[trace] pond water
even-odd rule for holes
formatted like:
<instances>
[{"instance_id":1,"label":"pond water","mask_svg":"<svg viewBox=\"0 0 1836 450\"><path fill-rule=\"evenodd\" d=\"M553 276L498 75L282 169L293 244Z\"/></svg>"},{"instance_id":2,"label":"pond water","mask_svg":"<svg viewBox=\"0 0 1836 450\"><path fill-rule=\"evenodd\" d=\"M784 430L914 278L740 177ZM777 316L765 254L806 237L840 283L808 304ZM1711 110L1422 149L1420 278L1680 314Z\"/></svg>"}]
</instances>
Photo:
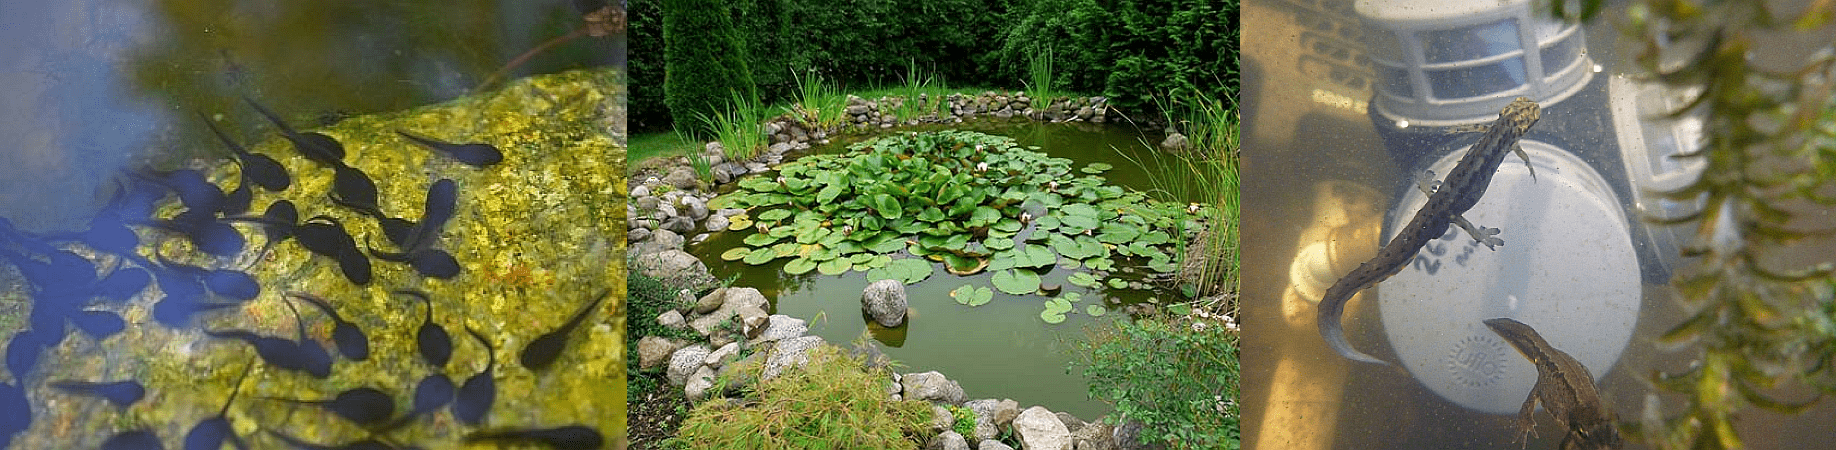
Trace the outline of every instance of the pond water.
<instances>
[{"instance_id":1,"label":"pond water","mask_svg":"<svg viewBox=\"0 0 1836 450\"><path fill-rule=\"evenodd\" d=\"M1048 324L1040 318L1044 296L1010 295L996 290L991 302L973 308L956 302L949 293L963 285L990 286L992 271L961 277L938 268L929 279L905 286L911 311L906 325L892 329L882 328L861 312L860 295L868 283L865 272L827 275L812 271L799 275L784 273L784 260L754 266L713 256L740 245L744 232L723 232L688 248L703 259L717 277L738 276L733 285L757 288L773 301L774 313L813 319L810 332L834 343L849 343L869 332L887 355L906 366L901 372L937 370L961 384L969 398L1012 398L1025 407L1039 404L1089 420L1110 412L1110 406L1088 397L1084 379L1067 368L1075 342L1084 339L1084 328L1105 326L1122 315L1119 311L1099 318L1080 313L1059 324ZM1100 162L1115 167L1102 175L1112 183L1135 191L1154 188L1145 170L1122 156L1156 153L1142 141L1158 142L1157 132L1145 135L1133 127L1097 124L1043 124L1027 120L1001 121L988 120L943 126L935 125L899 128L896 133L956 129L1015 138L1021 146L1036 146L1049 156L1074 160L1072 168ZM1060 284L1066 293L1081 293L1085 298L1073 306L1080 312L1093 303L1115 308L1125 304L1176 298L1177 293L1144 285L1123 289L1077 287L1065 280L1072 271L1059 266L1041 275L1044 285ZM843 152L847 144L872 137L853 136L810 150L816 153Z\"/></svg>"},{"instance_id":2,"label":"pond water","mask_svg":"<svg viewBox=\"0 0 1836 450\"><path fill-rule=\"evenodd\" d=\"M0 337L7 340L6 372L0 374L0 448L178 448L195 425L222 413L238 436L260 449L288 446L272 429L313 444L341 445L369 436L356 424L321 409L268 398L312 400L377 388L400 418L418 393L417 383L444 374L456 385L481 374L496 385L485 420L468 426L443 407L377 436L391 441L445 449L478 429L586 425L610 442L624 435L620 303L622 236L596 230L622 230L623 116L622 33L596 38L583 33L511 69L505 64L537 45L583 27L583 7L609 5L600 1L489 2L218 2L180 1L82 1L11 5L0 21L0 134L10 138L0 180ZM489 142L502 152L499 164L474 168L407 142L396 130L462 143ZM579 311L585 311L556 362L543 371L518 362L525 345ZM429 306L450 335L451 361L431 367L419 357L414 334ZM299 130L339 144L337 158L308 158L250 104L259 103ZM119 407L68 382L136 382ZM443 227L403 235L391 225L430 222L435 197L453 204ZM225 140L266 157L277 173L232 158ZM421 266L394 262L363 247L410 254ZM332 257L308 246L340 239L350 245ZM426 291L426 304L391 292L399 288ZM368 336L362 347L346 332L350 325ZM557 221L504 221L541 213ZM324 299L323 309L301 299Z\"/></svg>"}]
</instances>

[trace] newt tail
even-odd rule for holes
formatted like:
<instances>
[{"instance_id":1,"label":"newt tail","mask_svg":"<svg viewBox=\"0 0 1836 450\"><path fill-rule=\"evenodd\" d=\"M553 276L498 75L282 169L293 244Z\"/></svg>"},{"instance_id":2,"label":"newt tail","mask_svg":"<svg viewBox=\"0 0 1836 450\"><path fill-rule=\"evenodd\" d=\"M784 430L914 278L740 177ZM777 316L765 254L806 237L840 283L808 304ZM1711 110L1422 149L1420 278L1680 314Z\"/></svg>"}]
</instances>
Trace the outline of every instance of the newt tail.
<instances>
[{"instance_id":1,"label":"newt tail","mask_svg":"<svg viewBox=\"0 0 1836 450\"><path fill-rule=\"evenodd\" d=\"M1458 225L1477 241L1493 249L1504 242L1495 236L1499 229L1475 226L1460 216L1476 204L1507 154L1514 152L1529 165L1528 157L1516 142L1540 119L1540 106L1529 98L1519 97L1501 111L1500 115L1437 187L1423 189L1429 192L1429 198L1408 223L1370 260L1361 264L1329 288L1319 304L1317 323L1320 333L1330 348L1347 359L1384 365L1389 363L1352 348L1345 338L1340 321L1346 302L1358 292L1373 286L1401 271L1424 245L1444 234L1450 225Z\"/></svg>"}]
</instances>

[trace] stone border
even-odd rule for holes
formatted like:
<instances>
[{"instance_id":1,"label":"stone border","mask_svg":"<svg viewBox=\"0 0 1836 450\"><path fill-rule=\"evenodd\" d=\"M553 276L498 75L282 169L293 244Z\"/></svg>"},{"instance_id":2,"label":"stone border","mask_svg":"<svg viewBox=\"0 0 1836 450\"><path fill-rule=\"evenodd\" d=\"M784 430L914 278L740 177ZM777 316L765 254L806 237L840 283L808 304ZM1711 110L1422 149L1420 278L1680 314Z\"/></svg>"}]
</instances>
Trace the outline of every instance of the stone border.
<instances>
[{"instance_id":1,"label":"stone border","mask_svg":"<svg viewBox=\"0 0 1836 450\"><path fill-rule=\"evenodd\" d=\"M1023 117L1050 122L1106 122L1108 106L1104 97L1058 99L1039 110L1026 95L987 91L977 95L950 94L948 117L929 115L900 122L893 114L905 99L888 96L872 102L853 95L848 96L846 125L817 130L788 115L775 117L762 124L772 143L764 153L748 161L728 161L720 142L710 142L704 148L715 182L709 186L682 158L674 158L662 177L649 176L632 186L627 206L629 251L637 256L630 269L677 286L716 286L718 282L700 259L682 250L688 243L704 241L711 232L727 230L730 217L745 212L739 209L708 210L715 186L735 181L745 174L768 172L791 151L827 143L831 132L863 131L929 123L957 123L986 114L999 118ZM650 336L640 338L637 348L641 371L666 365L666 379L695 403L714 400L713 381L743 361L762 359L764 380L807 363L809 349L832 344L809 334L805 320L766 313L768 301L758 290L747 287L721 287L697 299L691 287L678 292L680 308L662 313L656 320L666 327L696 331L706 343ZM1012 399L965 399L960 385L935 371L891 375L887 392L892 399L917 399L932 402L931 431L936 433L925 448L957 450L1013 450L996 439L1005 428L1028 449L1145 449L1134 437L1138 424L1131 422L1115 428L1100 420L1087 422L1066 413L1055 413L1040 405L1023 410ZM955 420L945 405L964 407L976 412L976 430L968 437L950 429ZM868 356L869 364L883 364L884 357L870 344L852 351ZM742 347L759 349L741 360Z\"/></svg>"}]
</instances>

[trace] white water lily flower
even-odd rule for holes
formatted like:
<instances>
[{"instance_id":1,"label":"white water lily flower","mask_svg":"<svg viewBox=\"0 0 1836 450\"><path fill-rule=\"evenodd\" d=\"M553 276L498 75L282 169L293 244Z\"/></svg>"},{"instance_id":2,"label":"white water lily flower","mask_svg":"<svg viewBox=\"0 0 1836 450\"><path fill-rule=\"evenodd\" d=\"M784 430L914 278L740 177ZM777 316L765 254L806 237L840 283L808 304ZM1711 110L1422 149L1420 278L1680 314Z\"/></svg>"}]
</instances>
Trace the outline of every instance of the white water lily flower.
<instances>
[{"instance_id":1,"label":"white water lily flower","mask_svg":"<svg viewBox=\"0 0 1836 450\"><path fill-rule=\"evenodd\" d=\"M979 162L975 167L975 172L982 172L988 170L989 164L985 162Z\"/></svg>"}]
</instances>

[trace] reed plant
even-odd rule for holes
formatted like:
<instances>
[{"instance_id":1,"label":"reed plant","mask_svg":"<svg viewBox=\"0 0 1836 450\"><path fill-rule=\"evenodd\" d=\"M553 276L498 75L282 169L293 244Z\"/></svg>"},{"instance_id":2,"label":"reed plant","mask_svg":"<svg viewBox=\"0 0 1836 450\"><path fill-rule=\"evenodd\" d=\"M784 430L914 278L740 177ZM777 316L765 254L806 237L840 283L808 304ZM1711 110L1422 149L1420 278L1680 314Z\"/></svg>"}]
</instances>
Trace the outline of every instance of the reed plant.
<instances>
[{"instance_id":1,"label":"reed plant","mask_svg":"<svg viewBox=\"0 0 1836 450\"><path fill-rule=\"evenodd\" d=\"M1034 108L1042 110L1050 106L1052 100L1060 94L1052 90L1053 72L1053 52L1049 48L1044 51L1033 55L1029 60L1028 69L1029 82L1025 82L1027 88L1027 92L1035 102Z\"/></svg>"},{"instance_id":2,"label":"reed plant","mask_svg":"<svg viewBox=\"0 0 1836 450\"><path fill-rule=\"evenodd\" d=\"M894 116L902 122L927 116L942 117L942 112L947 111L947 104L941 92L948 90L934 76L921 72L914 61L908 68L903 82L896 90L897 95L904 98L894 110Z\"/></svg>"},{"instance_id":3,"label":"reed plant","mask_svg":"<svg viewBox=\"0 0 1836 450\"><path fill-rule=\"evenodd\" d=\"M763 132L762 123L765 118L756 95L745 95L733 93L725 112L712 115L697 112L696 117L706 129L711 130L715 139L722 143L727 160L741 161L750 160L763 152L768 138Z\"/></svg>"},{"instance_id":4,"label":"reed plant","mask_svg":"<svg viewBox=\"0 0 1836 450\"><path fill-rule=\"evenodd\" d=\"M681 147L682 155L703 181L713 181L712 164L703 147L690 144ZM697 142L680 130L673 131L678 140L687 143Z\"/></svg>"},{"instance_id":5,"label":"reed plant","mask_svg":"<svg viewBox=\"0 0 1836 450\"><path fill-rule=\"evenodd\" d=\"M1238 226L1240 206L1238 164L1239 155L1239 115L1226 99L1212 99L1200 93L1171 99L1161 107L1168 121L1175 124L1187 137L1189 148L1183 152L1151 151L1143 155L1122 155L1146 170L1153 188L1152 194L1164 201L1189 202L1202 219L1203 228L1194 232L1195 238L1181 242L1179 249L1182 265L1176 280L1183 292L1192 297L1230 298L1237 288L1238 268L1240 264ZM1234 313L1234 306L1219 303L1214 305L1198 305L1215 313ZM1152 148L1155 143L1143 142Z\"/></svg>"},{"instance_id":6,"label":"reed plant","mask_svg":"<svg viewBox=\"0 0 1836 450\"><path fill-rule=\"evenodd\" d=\"M798 96L792 104L783 108L784 112L808 128L825 130L835 128L841 125L845 116L845 96L840 93L839 89L825 80L820 73L811 70L805 76L792 69L792 76L798 88Z\"/></svg>"}]
</instances>

